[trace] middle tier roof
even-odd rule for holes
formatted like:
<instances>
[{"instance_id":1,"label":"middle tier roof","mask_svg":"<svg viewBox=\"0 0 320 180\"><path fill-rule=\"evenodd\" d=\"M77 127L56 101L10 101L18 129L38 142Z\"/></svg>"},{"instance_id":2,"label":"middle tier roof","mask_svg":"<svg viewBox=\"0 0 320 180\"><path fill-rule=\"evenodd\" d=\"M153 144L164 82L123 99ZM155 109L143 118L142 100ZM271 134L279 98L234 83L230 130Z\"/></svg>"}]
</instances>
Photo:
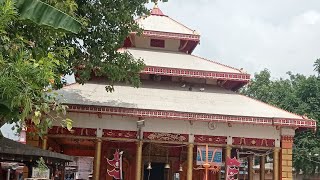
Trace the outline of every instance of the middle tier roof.
<instances>
[{"instance_id":1,"label":"middle tier roof","mask_svg":"<svg viewBox=\"0 0 320 180\"><path fill-rule=\"evenodd\" d=\"M243 71L226 65L212 61L193 55L181 52L168 51L153 49L147 49L130 48L118 50L121 52L125 51L132 55L134 58L138 59L140 58L144 60L146 67L142 73L149 74L156 74L172 76L203 78L222 80L232 81L236 81L245 84L250 81L250 75Z\"/></svg>"}]
</instances>

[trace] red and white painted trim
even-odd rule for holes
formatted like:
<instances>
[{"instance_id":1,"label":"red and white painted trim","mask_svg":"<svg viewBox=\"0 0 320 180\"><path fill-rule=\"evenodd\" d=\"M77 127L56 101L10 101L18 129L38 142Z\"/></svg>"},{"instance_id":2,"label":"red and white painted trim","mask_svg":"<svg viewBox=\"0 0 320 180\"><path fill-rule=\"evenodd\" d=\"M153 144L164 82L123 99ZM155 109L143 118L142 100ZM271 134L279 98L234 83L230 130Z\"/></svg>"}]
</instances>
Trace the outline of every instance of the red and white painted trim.
<instances>
[{"instance_id":1,"label":"red and white painted trim","mask_svg":"<svg viewBox=\"0 0 320 180\"><path fill-rule=\"evenodd\" d=\"M107 129L103 129L103 133L102 137L119 138L132 139L136 139L137 137L137 131L133 131L117 130Z\"/></svg>"},{"instance_id":2,"label":"red and white painted trim","mask_svg":"<svg viewBox=\"0 0 320 180\"><path fill-rule=\"evenodd\" d=\"M184 69L170 68L160 67L148 66L140 73L149 74L156 74L172 76L194 77L197 78L208 78L222 80L227 80L240 81L249 82L250 80L250 74L233 73L219 72L206 71L192 70Z\"/></svg>"},{"instance_id":3,"label":"red and white painted trim","mask_svg":"<svg viewBox=\"0 0 320 180\"><path fill-rule=\"evenodd\" d=\"M238 145L243 146L241 145L250 146L267 147L275 147L275 139L269 139L253 138L237 137L233 137L232 140L232 145Z\"/></svg>"},{"instance_id":4,"label":"red and white painted trim","mask_svg":"<svg viewBox=\"0 0 320 180\"><path fill-rule=\"evenodd\" d=\"M187 40L196 41L200 41L200 35L186 34L174 33L168 32L152 31L148 30L144 30L143 33L144 36L148 37L163 38L174 39ZM133 34L135 34L134 32Z\"/></svg>"},{"instance_id":5,"label":"red and white painted trim","mask_svg":"<svg viewBox=\"0 0 320 180\"><path fill-rule=\"evenodd\" d=\"M275 126L300 127L316 129L316 121L307 119L296 119L274 118L255 117L239 116L222 115L214 114L205 114L184 112L166 111L157 110L139 109L112 107L97 106L79 105L68 104L68 112L87 113L99 113L111 115L128 116L147 118L157 118L168 119L183 120L204 121L209 122L207 121L212 121L224 123L229 123L252 124L262 125Z\"/></svg>"},{"instance_id":6,"label":"red and white painted trim","mask_svg":"<svg viewBox=\"0 0 320 180\"><path fill-rule=\"evenodd\" d=\"M200 135L194 135L194 142L197 143L209 143L213 144L211 143L218 144L227 144L227 137L225 136L216 136Z\"/></svg>"}]
</instances>

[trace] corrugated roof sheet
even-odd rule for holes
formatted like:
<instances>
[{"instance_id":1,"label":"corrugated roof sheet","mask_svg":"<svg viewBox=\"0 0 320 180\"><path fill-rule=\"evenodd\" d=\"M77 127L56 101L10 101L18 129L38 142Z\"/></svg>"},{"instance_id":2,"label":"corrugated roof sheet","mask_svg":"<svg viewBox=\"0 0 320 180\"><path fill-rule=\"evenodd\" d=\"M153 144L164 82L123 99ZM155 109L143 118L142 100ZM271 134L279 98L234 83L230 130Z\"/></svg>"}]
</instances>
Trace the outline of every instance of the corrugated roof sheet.
<instances>
[{"instance_id":1,"label":"corrugated roof sheet","mask_svg":"<svg viewBox=\"0 0 320 180\"><path fill-rule=\"evenodd\" d=\"M151 66L171 68L184 69L196 70L205 71L222 72L233 73L241 73L241 71L237 69L208 60L192 55L181 52L164 51L158 50L144 49L140 49L130 48L132 49L127 49L128 52L132 54L135 58L142 58L147 66Z\"/></svg>"},{"instance_id":2,"label":"corrugated roof sheet","mask_svg":"<svg viewBox=\"0 0 320 180\"><path fill-rule=\"evenodd\" d=\"M115 85L115 92L109 93L105 91L105 83L93 83L91 82L84 85L75 84L70 86L65 87L57 92L64 96L66 103L70 104L89 105L104 106L128 108L159 110L184 112L214 114L238 116L264 117L267 118L283 118L302 119L302 117L277 108L250 98L244 96L234 92L217 87L205 87L205 92L200 92L198 87L193 87L193 91L189 91L188 87L183 88L178 84L170 83L166 84L147 81L149 82L144 82L141 88L135 88L125 85Z\"/></svg>"},{"instance_id":3,"label":"corrugated roof sheet","mask_svg":"<svg viewBox=\"0 0 320 180\"><path fill-rule=\"evenodd\" d=\"M63 161L70 162L74 160L72 156L70 156L54 152L48 151L50 150L45 150L35 147L17 142L7 138L2 137L2 139L0 136L0 155L2 155L4 160L13 160L11 159L6 159L6 156L11 157L9 156L14 156L18 159L23 159L29 161L29 157L34 157L34 160L41 157L45 158L49 158L53 159L57 161Z\"/></svg>"}]
</instances>

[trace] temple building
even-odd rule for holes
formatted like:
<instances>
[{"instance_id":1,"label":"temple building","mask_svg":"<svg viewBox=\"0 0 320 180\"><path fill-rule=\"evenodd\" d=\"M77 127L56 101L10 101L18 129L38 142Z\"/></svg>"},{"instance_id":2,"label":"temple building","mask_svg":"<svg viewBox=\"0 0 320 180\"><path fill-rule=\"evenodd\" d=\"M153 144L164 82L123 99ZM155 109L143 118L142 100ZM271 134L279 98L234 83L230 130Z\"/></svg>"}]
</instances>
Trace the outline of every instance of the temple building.
<instances>
[{"instance_id":1,"label":"temple building","mask_svg":"<svg viewBox=\"0 0 320 180\"><path fill-rule=\"evenodd\" d=\"M228 180L237 179L292 179L292 156L293 138L297 129L316 129L316 121L283 110L240 94L236 92L250 81L250 75L243 70L235 68L191 54L200 42L200 34L178 22L163 13L156 5L147 17L138 18L137 22L144 30L140 36L133 31L125 41L123 47L118 51L130 53L134 58L142 58L146 65L140 76L142 84L138 89L126 83L119 83L115 85L115 91L111 93L105 91L106 79L92 77L91 81L83 85L77 84L68 85L57 91L64 97L64 103L68 105L68 117L74 121L73 128L70 132L63 128L57 123L39 143L43 148L73 156L91 157L93 161L92 179L106 180L119 179L119 171L122 180L204 180L206 175L204 165L207 160L210 166L207 179L212 180L224 179Z\"/></svg>"}]
</instances>

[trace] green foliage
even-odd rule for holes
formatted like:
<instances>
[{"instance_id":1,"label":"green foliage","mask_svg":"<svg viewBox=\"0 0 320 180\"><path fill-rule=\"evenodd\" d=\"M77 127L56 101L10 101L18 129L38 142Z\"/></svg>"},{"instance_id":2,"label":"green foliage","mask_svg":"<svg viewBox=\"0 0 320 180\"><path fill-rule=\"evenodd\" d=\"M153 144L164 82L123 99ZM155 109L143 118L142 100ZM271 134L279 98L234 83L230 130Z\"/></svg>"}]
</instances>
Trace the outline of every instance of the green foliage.
<instances>
[{"instance_id":1,"label":"green foliage","mask_svg":"<svg viewBox=\"0 0 320 180\"><path fill-rule=\"evenodd\" d=\"M39 170L39 174L37 175L41 176L37 178L43 178L45 177L44 173L49 169L45 163L44 159L41 157L40 158L40 159L36 161L37 163L37 167ZM41 177L42 176L44 177Z\"/></svg>"},{"instance_id":2,"label":"green foliage","mask_svg":"<svg viewBox=\"0 0 320 180\"><path fill-rule=\"evenodd\" d=\"M276 106L283 109L297 114L304 115L316 120L320 120L320 79L316 76L311 76L307 77L300 74L293 75L292 73L288 72L289 79L271 79L270 71L264 70L257 74L256 74L248 86L242 89L241 92L246 95ZM297 170L302 169L305 174L314 174L316 168L320 163L320 157L315 155L320 153L320 134L304 129L300 130L297 130L294 142L294 150L293 148L294 157L293 162L294 166ZM319 63L318 59L316 63Z\"/></svg>"},{"instance_id":3,"label":"green foliage","mask_svg":"<svg viewBox=\"0 0 320 180\"><path fill-rule=\"evenodd\" d=\"M40 25L46 25L56 29L61 29L75 33L79 32L81 27L81 24L76 19L71 16L70 16L56 8L53 7L39 0L17 0L19 1L15 1L15 8L16 6L18 12L21 19L27 19L32 21ZM4 0L0 0L0 5L4 4L6 1L6 5L9 1L9 3L13 3L13 1Z\"/></svg>"},{"instance_id":4,"label":"green foliage","mask_svg":"<svg viewBox=\"0 0 320 180\"><path fill-rule=\"evenodd\" d=\"M314 69L318 74L320 77L320 58L316 60L314 64Z\"/></svg>"},{"instance_id":5,"label":"green foliage","mask_svg":"<svg viewBox=\"0 0 320 180\"><path fill-rule=\"evenodd\" d=\"M73 66L77 81L83 83L90 79L93 71L98 76L107 77L110 82L110 86L105 87L109 91L113 91L113 83L115 82L124 81L132 84L136 87L140 86L139 73L144 67L143 60L135 59L130 55L126 53L121 53L117 52L130 32L142 32L134 20L135 17L145 15L148 11L144 5L147 1L143 0L117 1L109 0L98 0L94 1L82 0L76 0L78 8L76 14L86 20L85 24L87 25L77 35L69 34L59 43L64 44L72 44L72 46L75 50L75 56L69 59L69 63Z\"/></svg>"},{"instance_id":6,"label":"green foliage","mask_svg":"<svg viewBox=\"0 0 320 180\"><path fill-rule=\"evenodd\" d=\"M17 13L14 7L14 3L12 1L8 0L5 0L7 1L1 3L1 0L0 3L0 15L1 19L0 24L0 32L1 34L5 33L5 28L10 22L17 14Z\"/></svg>"},{"instance_id":7,"label":"green foliage","mask_svg":"<svg viewBox=\"0 0 320 180\"><path fill-rule=\"evenodd\" d=\"M68 68L65 60L74 50L67 46L55 46L55 40L63 37L64 33L46 26L40 26L30 21L22 20L18 17L14 4L11 0L6 0L0 8L0 92L0 127L5 123L19 122L19 124L25 124L26 119L30 119L35 129L34 133L40 136L45 133L47 129L51 127L53 120L63 120L67 107L57 102L57 95L49 92L54 88L61 86L60 80L62 72L66 72Z\"/></svg>"}]
</instances>

